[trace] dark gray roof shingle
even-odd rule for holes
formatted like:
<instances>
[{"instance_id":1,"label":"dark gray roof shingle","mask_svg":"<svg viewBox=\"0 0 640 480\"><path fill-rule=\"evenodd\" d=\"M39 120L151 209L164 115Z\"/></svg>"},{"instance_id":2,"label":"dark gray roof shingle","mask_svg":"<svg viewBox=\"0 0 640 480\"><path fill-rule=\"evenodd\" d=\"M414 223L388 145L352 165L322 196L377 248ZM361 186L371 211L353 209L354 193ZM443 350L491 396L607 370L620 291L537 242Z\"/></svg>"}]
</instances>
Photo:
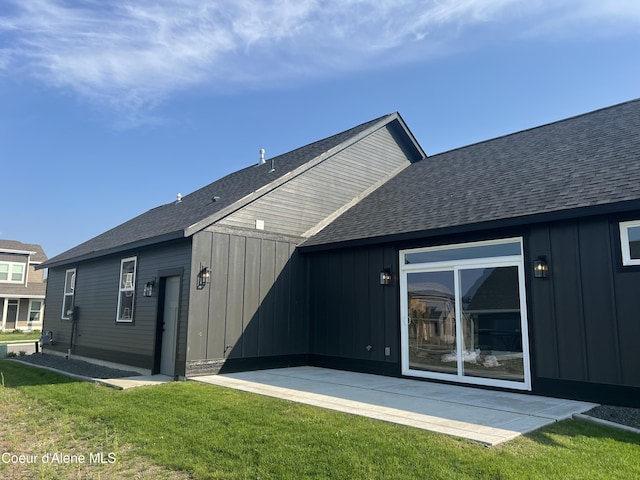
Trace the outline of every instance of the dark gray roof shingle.
<instances>
[{"instance_id":1,"label":"dark gray roof shingle","mask_svg":"<svg viewBox=\"0 0 640 480\"><path fill-rule=\"evenodd\" d=\"M307 247L395 237L400 238L421 232L438 231L508 219L520 219L524 222L531 216L629 201L640 201L640 99L638 99L553 123L428 157L411 165L303 244Z\"/></svg>"},{"instance_id":2,"label":"dark gray roof shingle","mask_svg":"<svg viewBox=\"0 0 640 480\"><path fill-rule=\"evenodd\" d=\"M271 173L271 158L263 165L255 164L230 174L182 198L181 203L174 202L154 208L49 260L43 267L50 267L139 246L156 243L166 240L188 236L190 228L229 208L245 197L262 188L267 186L314 159L340 146L379 123L393 117L393 113L370 121L340 133L304 146L273 158L276 169ZM214 202L212 197L218 197Z\"/></svg>"}]
</instances>

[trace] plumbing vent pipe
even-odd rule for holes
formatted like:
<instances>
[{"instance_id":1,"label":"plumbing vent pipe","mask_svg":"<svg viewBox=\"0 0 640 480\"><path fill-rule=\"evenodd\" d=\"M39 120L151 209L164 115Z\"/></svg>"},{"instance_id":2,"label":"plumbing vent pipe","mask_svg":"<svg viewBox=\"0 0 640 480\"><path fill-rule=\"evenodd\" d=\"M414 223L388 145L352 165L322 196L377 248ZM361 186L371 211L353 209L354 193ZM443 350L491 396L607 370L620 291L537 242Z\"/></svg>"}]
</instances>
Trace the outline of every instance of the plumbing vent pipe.
<instances>
[{"instance_id":1,"label":"plumbing vent pipe","mask_svg":"<svg viewBox=\"0 0 640 480\"><path fill-rule=\"evenodd\" d=\"M263 148L259 149L260 157L259 165L265 164L266 163L265 158L265 149Z\"/></svg>"}]
</instances>

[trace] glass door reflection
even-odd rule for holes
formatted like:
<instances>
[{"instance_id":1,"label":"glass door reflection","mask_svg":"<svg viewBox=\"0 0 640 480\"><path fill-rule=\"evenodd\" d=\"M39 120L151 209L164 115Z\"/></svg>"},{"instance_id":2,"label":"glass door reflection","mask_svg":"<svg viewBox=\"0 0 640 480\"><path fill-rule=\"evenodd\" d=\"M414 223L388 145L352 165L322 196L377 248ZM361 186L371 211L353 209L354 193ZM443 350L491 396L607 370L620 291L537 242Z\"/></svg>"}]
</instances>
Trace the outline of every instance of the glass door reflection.
<instances>
[{"instance_id":1,"label":"glass door reflection","mask_svg":"<svg viewBox=\"0 0 640 480\"><path fill-rule=\"evenodd\" d=\"M430 272L407 273L408 315L408 335L409 365L411 369L453 374L458 374L458 363L456 353L456 324L454 271L428 271Z\"/></svg>"},{"instance_id":2,"label":"glass door reflection","mask_svg":"<svg viewBox=\"0 0 640 480\"><path fill-rule=\"evenodd\" d=\"M524 373L519 286L517 265L501 267L460 269L459 273L461 304L461 314L463 336L465 340L462 355L463 375L524 382Z\"/></svg>"}]
</instances>

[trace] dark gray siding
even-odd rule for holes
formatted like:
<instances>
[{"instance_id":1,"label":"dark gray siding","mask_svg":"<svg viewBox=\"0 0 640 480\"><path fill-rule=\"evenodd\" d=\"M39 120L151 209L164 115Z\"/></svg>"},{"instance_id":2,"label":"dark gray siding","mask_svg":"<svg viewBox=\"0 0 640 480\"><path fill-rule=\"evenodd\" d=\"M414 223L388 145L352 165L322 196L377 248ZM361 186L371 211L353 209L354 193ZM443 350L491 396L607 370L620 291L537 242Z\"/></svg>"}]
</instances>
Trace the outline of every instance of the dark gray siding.
<instances>
[{"instance_id":1,"label":"dark gray siding","mask_svg":"<svg viewBox=\"0 0 640 480\"><path fill-rule=\"evenodd\" d=\"M217 371L230 360L248 359L262 357L277 357L306 354L308 342L306 310L306 276L304 264L295 249L301 238L287 237L213 227L194 236L193 265L194 273L202 264L211 268L211 281L204 289L197 289L194 284L191 290L188 340L187 375Z\"/></svg>"},{"instance_id":2,"label":"dark gray siding","mask_svg":"<svg viewBox=\"0 0 640 480\"><path fill-rule=\"evenodd\" d=\"M400 244L313 252L304 254L308 261L310 282L310 362L314 364L399 375L399 291L397 271L398 251L402 249L522 236L524 240L528 319L534 392L604 402L639 406L640 364L637 360L640 330L640 267L622 267L618 221L640 218L639 211L636 216L615 217L598 216L511 229L418 240ZM533 260L544 255L550 265L550 276L545 279L533 278ZM391 268L393 279L391 287L378 285L379 272L384 268ZM383 356L386 346L391 348L390 357Z\"/></svg>"},{"instance_id":3,"label":"dark gray siding","mask_svg":"<svg viewBox=\"0 0 640 480\"><path fill-rule=\"evenodd\" d=\"M622 267L619 243L618 218L601 216L584 219L560 222L532 228L528 248L532 260L541 255L547 256L551 267L550 277L546 279L530 279L530 322L534 345L534 373L537 378L640 387L640 363L637 358L640 334L640 271L637 267Z\"/></svg>"},{"instance_id":4,"label":"dark gray siding","mask_svg":"<svg viewBox=\"0 0 640 480\"><path fill-rule=\"evenodd\" d=\"M395 374L399 373L400 350L400 334L397 273L398 263L397 249L393 246L338 250L308 255L310 278L310 352L316 363L335 366L337 358L344 359L343 364L357 369L368 361L372 365L364 370ZM390 268L394 280L390 286L379 285L380 270ZM389 347L389 355L385 355L385 347Z\"/></svg>"},{"instance_id":5,"label":"dark gray siding","mask_svg":"<svg viewBox=\"0 0 640 480\"><path fill-rule=\"evenodd\" d=\"M374 187L384 182L410 164L409 155L397 142L390 127L385 127L324 161L220 221L219 225L223 225L254 229L256 220L263 220L265 231L297 236L303 235Z\"/></svg>"},{"instance_id":6,"label":"dark gray siding","mask_svg":"<svg viewBox=\"0 0 640 480\"><path fill-rule=\"evenodd\" d=\"M66 353L69 344L70 323L61 319L66 268L49 268L46 287L46 303L43 322L43 330L54 332L54 336L55 344L49 348Z\"/></svg>"},{"instance_id":7,"label":"dark gray siding","mask_svg":"<svg viewBox=\"0 0 640 480\"><path fill-rule=\"evenodd\" d=\"M74 305L78 309L76 334L72 350L74 354L143 368L152 369L154 356L158 297L157 292L151 297L144 297L142 293L146 283L156 278L156 287L162 271L180 269L184 272L181 298L179 331L180 345L185 345L188 304L188 289L184 282L190 275L190 240L186 240L162 246L134 251L66 267L50 269L47 287L47 304L44 329L53 331L55 342L53 349L65 353L70 346L71 322L61 318L65 271L76 266L76 279ZM132 323L116 322L120 260L132 256L137 256L137 264L134 318ZM184 372L185 350L183 346L178 352L178 370Z\"/></svg>"}]
</instances>

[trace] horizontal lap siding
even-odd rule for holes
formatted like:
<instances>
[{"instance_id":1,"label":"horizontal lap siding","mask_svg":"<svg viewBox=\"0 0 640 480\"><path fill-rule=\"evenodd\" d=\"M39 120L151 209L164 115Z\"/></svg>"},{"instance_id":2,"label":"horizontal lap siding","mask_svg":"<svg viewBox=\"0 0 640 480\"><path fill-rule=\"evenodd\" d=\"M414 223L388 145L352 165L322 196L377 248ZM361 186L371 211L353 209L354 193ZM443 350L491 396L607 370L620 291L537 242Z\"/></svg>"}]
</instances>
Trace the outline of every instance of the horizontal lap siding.
<instances>
[{"instance_id":1,"label":"horizontal lap siding","mask_svg":"<svg viewBox=\"0 0 640 480\"><path fill-rule=\"evenodd\" d=\"M554 223L533 227L526 246L530 263L540 255L547 256L551 272L547 279L536 279L529 275L530 316L529 321L533 342L533 359L534 375L540 378L639 387L640 383L640 363L637 359L640 330L640 269L622 267L619 252L618 218L600 217Z\"/></svg>"},{"instance_id":2,"label":"horizontal lap siding","mask_svg":"<svg viewBox=\"0 0 640 480\"><path fill-rule=\"evenodd\" d=\"M159 272L166 269L184 268L184 279L189 279L190 261L190 242L185 240L179 243L127 253L77 265L74 303L78 310L76 337L74 348L78 354L119 363L127 363L144 368L152 368L157 312ZM55 338L65 345L57 348L64 352L68 348L70 324L69 320L60 320L66 268L52 270L49 278L56 283L48 284L47 305L44 328L55 332ZM132 323L116 322L120 268L121 259L137 256L136 285L134 301L134 315ZM188 308L188 286L183 284L182 289L180 318L186 319ZM153 297L143 297L144 285L156 278L156 290ZM186 335L186 322L179 332L183 339Z\"/></svg>"},{"instance_id":3,"label":"horizontal lap siding","mask_svg":"<svg viewBox=\"0 0 640 480\"><path fill-rule=\"evenodd\" d=\"M28 272L28 282L29 284L36 283L43 283L44 281L44 270L35 270L34 266L30 266Z\"/></svg>"},{"instance_id":4,"label":"horizontal lap siding","mask_svg":"<svg viewBox=\"0 0 640 480\"><path fill-rule=\"evenodd\" d=\"M17 263L21 263L25 265L26 267L28 257L22 254L18 254L14 253L15 254L7 253L0 253L0 261L3 261Z\"/></svg>"},{"instance_id":5,"label":"horizontal lap siding","mask_svg":"<svg viewBox=\"0 0 640 480\"><path fill-rule=\"evenodd\" d=\"M54 345L47 347L57 351L66 353L69 344L70 324L69 320L61 320L61 314L62 310L66 268L50 268L48 272L46 292L46 305L44 313L43 326L43 331L52 331L54 334Z\"/></svg>"},{"instance_id":6,"label":"horizontal lap siding","mask_svg":"<svg viewBox=\"0 0 640 480\"><path fill-rule=\"evenodd\" d=\"M32 274L32 270L27 273L28 267L27 263L28 257L22 254L18 254L0 253L0 262L9 262L17 264L22 264L25 273L23 278L23 282L19 283L0 283L0 290L3 290L3 286L4 287L24 286L27 280L27 276ZM19 296L15 294L13 288L10 294L3 294L3 296L12 298L16 298Z\"/></svg>"},{"instance_id":7,"label":"horizontal lap siding","mask_svg":"<svg viewBox=\"0 0 640 480\"><path fill-rule=\"evenodd\" d=\"M381 180L387 177L396 169L409 164L406 154L397 144L388 129L384 128L324 161L220 221L220 225L255 229L255 220L264 220L265 231L276 232L289 235L302 235Z\"/></svg>"},{"instance_id":8,"label":"horizontal lap siding","mask_svg":"<svg viewBox=\"0 0 640 480\"><path fill-rule=\"evenodd\" d=\"M18 316L17 321L16 328L20 329L25 327L28 320L29 312L30 299L20 299L19 301Z\"/></svg>"}]
</instances>

